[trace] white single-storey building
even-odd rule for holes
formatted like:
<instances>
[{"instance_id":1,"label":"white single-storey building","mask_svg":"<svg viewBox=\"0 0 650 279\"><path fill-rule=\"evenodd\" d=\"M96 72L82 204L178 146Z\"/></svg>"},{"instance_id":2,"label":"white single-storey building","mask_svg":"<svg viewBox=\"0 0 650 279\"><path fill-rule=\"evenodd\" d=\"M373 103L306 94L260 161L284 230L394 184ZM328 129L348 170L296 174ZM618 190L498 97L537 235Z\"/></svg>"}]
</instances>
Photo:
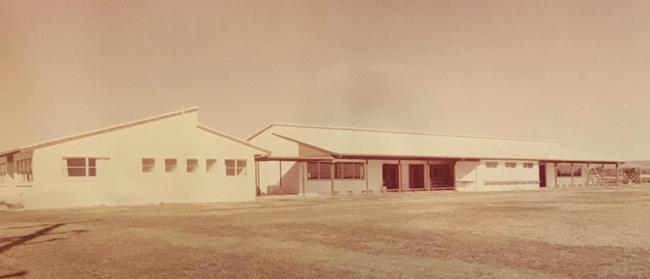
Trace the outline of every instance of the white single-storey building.
<instances>
[{"instance_id":1,"label":"white single-storey building","mask_svg":"<svg viewBox=\"0 0 650 279\"><path fill-rule=\"evenodd\" d=\"M201 202L254 200L257 195L338 194L364 194L395 191L417 191L447 189L461 191L527 190L566 185L587 185L605 182L607 177L590 175L594 170L619 165L620 161L596 156L562 147L557 142L364 129L281 124L272 124L245 141L204 126L198 123L198 108L190 108L102 129L0 152L0 202L18 203L28 208L64 207L71 206L143 204L166 202Z\"/></svg>"},{"instance_id":2,"label":"white single-storey building","mask_svg":"<svg viewBox=\"0 0 650 279\"><path fill-rule=\"evenodd\" d=\"M0 201L19 203L28 208L64 207L69 206L140 204L166 202L201 202L254 200L256 195L254 161L256 155L270 154L270 152L245 141L198 124L198 108L190 108L94 131L0 152Z\"/></svg>"},{"instance_id":3,"label":"white single-storey building","mask_svg":"<svg viewBox=\"0 0 650 279\"><path fill-rule=\"evenodd\" d=\"M257 185L261 194L358 194L388 191L407 191L449 189L462 191L527 190L568 185L588 185L598 183L590 174L598 169L617 167L621 161L592 155L560 146L557 142L474 136L466 136L366 129L283 124L272 124L248 139L251 143L274 152L257 158Z\"/></svg>"}]
</instances>

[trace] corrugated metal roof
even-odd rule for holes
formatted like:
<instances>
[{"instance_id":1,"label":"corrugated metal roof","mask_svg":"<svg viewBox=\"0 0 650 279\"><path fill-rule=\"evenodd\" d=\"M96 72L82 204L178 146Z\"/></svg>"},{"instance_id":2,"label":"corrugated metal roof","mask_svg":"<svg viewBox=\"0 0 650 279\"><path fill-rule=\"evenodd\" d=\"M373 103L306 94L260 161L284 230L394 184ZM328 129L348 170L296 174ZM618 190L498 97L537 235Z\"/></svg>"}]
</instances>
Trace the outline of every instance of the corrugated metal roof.
<instances>
[{"instance_id":1,"label":"corrugated metal roof","mask_svg":"<svg viewBox=\"0 0 650 279\"><path fill-rule=\"evenodd\" d=\"M620 162L621 160L591 154L577 150L566 148L553 141L477 136L452 135L414 132L394 131L367 129L329 127L288 124L274 124L263 130L281 137L329 151L338 155L351 156L421 157L467 158L480 159L512 159L533 160L566 161Z\"/></svg>"},{"instance_id":2,"label":"corrugated metal roof","mask_svg":"<svg viewBox=\"0 0 650 279\"><path fill-rule=\"evenodd\" d=\"M48 146L79 139L110 132L127 128L180 115L187 113L199 111L199 107L194 107L186 108L176 111L145 118L116 125L91 131L54 139L9 150L4 151L0 151L0 156L13 153L20 152L29 151ZM199 124L195 127L234 141L251 147L257 149L266 153L270 153L270 151L252 144L236 137L227 134L208 127L204 125Z\"/></svg>"}]
</instances>

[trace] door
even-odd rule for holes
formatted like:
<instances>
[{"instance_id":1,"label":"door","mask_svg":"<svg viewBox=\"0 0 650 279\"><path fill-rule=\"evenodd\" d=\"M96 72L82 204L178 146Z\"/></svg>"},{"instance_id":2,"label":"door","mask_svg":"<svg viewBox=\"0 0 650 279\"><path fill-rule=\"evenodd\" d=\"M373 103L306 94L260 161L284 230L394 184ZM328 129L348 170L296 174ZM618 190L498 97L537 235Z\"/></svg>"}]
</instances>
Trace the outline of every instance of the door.
<instances>
[{"instance_id":1,"label":"door","mask_svg":"<svg viewBox=\"0 0 650 279\"><path fill-rule=\"evenodd\" d=\"M385 189L391 190L395 190L399 189L399 166L396 164L383 164L382 166L383 186L387 188Z\"/></svg>"},{"instance_id":2,"label":"door","mask_svg":"<svg viewBox=\"0 0 650 279\"><path fill-rule=\"evenodd\" d=\"M409 188L412 189L423 189L425 185L424 180L424 165L422 164L409 164Z\"/></svg>"},{"instance_id":3,"label":"door","mask_svg":"<svg viewBox=\"0 0 650 279\"><path fill-rule=\"evenodd\" d=\"M539 175L540 187L546 187L546 165L544 164L539 164Z\"/></svg>"},{"instance_id":4,"label":"door","mask_svg":"<svg viewBox=\"0 0 650 279\"><path fill-rule=\"evenodd\" d=\"M453 175L453 164L440 164L438 165L430 165L430 181L432 189L454 189L453 180L454 180Z\"/></svg>"}]
</instances>

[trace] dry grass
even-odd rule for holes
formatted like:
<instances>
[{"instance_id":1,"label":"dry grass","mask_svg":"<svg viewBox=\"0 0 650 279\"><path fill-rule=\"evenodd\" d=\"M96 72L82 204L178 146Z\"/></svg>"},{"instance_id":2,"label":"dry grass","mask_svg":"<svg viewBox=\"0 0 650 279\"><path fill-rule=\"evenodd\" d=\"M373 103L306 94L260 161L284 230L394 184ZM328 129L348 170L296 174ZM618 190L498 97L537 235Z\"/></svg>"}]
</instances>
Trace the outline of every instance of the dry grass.
<instances>
[{"instance_id":1,"label":"dry grass","mask_svg":"<svg viewBox=\"0 0 650 279\"><path fill-rule=\"evenodd\" d=\"M192 277L286 278L297 277L351 278L514 277L650 278L650 186L592 190L491 193L411 193L366 197L277 201L268 200L247 203L108 207L57 210L0 212L0 276L44 278L121 278L144 277L167 278Z\"/></svg>"}]
</instances>

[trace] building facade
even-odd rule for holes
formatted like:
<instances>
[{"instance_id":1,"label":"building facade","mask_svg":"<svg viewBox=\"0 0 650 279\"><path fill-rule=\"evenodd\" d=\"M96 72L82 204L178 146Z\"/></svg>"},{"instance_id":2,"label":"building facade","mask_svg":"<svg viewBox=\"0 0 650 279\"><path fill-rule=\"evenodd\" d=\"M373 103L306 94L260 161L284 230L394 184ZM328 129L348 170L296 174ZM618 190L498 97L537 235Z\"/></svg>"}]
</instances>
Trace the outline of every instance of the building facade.
<instances>
[{"instance_id":1,"label":"building facade","mask_svg":"<svg viewBox=\"0 0 650 279\"><path fill-rule=\"evenodd\" d=\"M0 201L19 203L28 208L66 207L73 206L144 204L166 202L201 202L254 200L256 195L254 169L255 155L270 153L247 142L198 124L198 108L191 108L94 131L3 152L0 156Z\"/></svg>"},{"instance_id":2,"label":"building facade","mask_svg":"<svg viewBox=\"0 0 650 279\"><path fill-rule=\"evenodd\" d=\"M548 187L602 183L602 176L598 181L590 176L594 169L617 166L620 161L596 156L562 147L557 142L363 129L282 124L272 124L245 141L199 124L197 108L190 108L89 132L0 152L0 202L20 204L27 208L164 203L180 203L252 200L261 195L353 195L383 192L445 190L476 191L532 190Z\"/></svg>"},{"instance_id":3,"label":"building facade","mask_svg":"<svg viewBox=\"0 0 650 279\"><path fill-rule=\"evenodd\" d=\"M556 142L474 136L464 136L366 129L285 124L273 124L249 138L249 142L274 151L272 155L258 157L258 185L260 193L272 195L317 194L358 194L397 191L415 191L452 189L458 191L534 190L546 187L593 185L596 181L589 181L590 173L597 168L616 167L620 161L600 157L563 147Z\"/></svg>"}]
</instances>

